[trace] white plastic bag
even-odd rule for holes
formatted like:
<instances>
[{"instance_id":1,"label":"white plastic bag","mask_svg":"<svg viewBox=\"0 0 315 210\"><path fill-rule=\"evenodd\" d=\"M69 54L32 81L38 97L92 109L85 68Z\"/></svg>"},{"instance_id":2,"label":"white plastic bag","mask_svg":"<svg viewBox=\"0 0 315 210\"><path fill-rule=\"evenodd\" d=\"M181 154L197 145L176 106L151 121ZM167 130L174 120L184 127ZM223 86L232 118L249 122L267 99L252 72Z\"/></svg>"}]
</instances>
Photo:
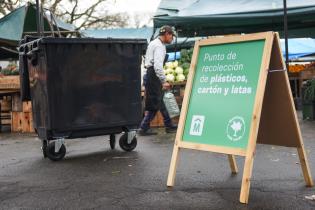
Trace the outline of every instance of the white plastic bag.
<instances>
[{"instance_id":1,"label":"white plastic bag","mask_svg":"<svg viewBox=\"0 0 315 210\"><path fill-rule=\"evenodd\" d=\"M166 91L163 98L164 103L167 110L169 114L170 118L172 118L180 115L180 111L174 95L171 91Z\"/></svg>"}]
</instances>

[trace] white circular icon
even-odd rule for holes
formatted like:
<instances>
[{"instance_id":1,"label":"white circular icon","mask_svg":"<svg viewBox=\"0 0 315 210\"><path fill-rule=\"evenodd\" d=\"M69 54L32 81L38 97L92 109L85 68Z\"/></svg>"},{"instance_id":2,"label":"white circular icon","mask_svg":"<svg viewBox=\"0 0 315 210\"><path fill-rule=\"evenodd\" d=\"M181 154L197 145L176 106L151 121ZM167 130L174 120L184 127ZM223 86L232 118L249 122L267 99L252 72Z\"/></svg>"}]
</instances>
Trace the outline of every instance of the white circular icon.
<instances>
[{"instance_id":1,"label":"white circular icon","mask_svg":"<svg viewBox=\"0 0 315 210\"><path fill-rule=\"evenodd\" d=\"M239 116L234 116L236 117L231 118L228 122L226 130L227 136L231 141L238 141L243 138L243 137L245 133L245 123L244 118Z\"/></svg>"}]
</instances>

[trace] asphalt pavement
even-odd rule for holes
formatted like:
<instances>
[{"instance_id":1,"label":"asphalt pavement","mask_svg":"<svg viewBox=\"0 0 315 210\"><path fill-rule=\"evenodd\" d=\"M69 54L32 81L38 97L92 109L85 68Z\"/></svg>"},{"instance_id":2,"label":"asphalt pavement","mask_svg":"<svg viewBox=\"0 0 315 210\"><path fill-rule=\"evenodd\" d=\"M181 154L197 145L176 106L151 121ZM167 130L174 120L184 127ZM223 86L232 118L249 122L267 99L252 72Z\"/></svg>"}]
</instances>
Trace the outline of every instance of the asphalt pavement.
<instances>
[{"instance_id":1,"label":"asphalt pavement","mask_svg":"<svg viewBox=\"0 0 315 210\"><path fill-rule=\"evenodd\" d=\"M132 152L123 152L117 144L115 150L110 149L108 136L102 136L70 140L66 140L67 153L64 160L55 162L43 158L40 148L41 142L35 135L2 133L0 137L0 209L217 209L287 209L315 209L315 201L305 197L315 195L315 188L306 188L296 149L258 144L255 158L248 206L239 202L239 198L244 158L236 157L240 173L236 175L231 175L227 155L189 150L181 150L175 185L172 190L166 188L166 183L173 147L175 134L165 134L164 129L159 129L159 136L138 137L138 147ZM301 127L312 175L315 176L315 122L301 121Z\"/></svg>"}]
</instances>

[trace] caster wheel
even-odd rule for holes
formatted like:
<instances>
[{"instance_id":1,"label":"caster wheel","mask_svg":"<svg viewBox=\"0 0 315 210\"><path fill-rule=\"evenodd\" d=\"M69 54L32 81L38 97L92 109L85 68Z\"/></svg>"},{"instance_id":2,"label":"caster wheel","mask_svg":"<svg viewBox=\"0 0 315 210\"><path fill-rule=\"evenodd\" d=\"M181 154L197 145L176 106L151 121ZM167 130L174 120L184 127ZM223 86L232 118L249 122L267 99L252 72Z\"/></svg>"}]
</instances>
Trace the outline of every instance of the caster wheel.
<instances>
[{"instance_id":1,"label":"caster wheel","mask_svg":"<svg viewBox=\"0 0 315 210\"><path fill-rule=\"evenodd\" d=\"M115 134L110 134L110 147L112 150L115 149L116 142L116 138Z\"/></svg>"},{"instance_id":2,"label":"caster wheel","mask_svg":"<svg viewBox=\"0 0 315 210\"><path fill-rule=\"evenodd\" d=\"M58 161L63 159L66 153L66 148L64 144L61 145L63 146L61 146L59 151L57 152L55 152L55 142L54 142L47 144L46 153L48 158L53 161Z\"/></svg>"},{"instance_id":3,"label":"caster wheel","mask_svg":"<svg viewBox=\"0 0 315 210\"><path fill-rule=\"evenodd\" d=\"M125 133L120 137L119 142L119 144L122 150L123 149L125 151L131 151L135 149L137 145L137 139L135 135L134 137L130 143L129 145L128 140L128 135L129 134Z\"/></svg>"}]
</instances>

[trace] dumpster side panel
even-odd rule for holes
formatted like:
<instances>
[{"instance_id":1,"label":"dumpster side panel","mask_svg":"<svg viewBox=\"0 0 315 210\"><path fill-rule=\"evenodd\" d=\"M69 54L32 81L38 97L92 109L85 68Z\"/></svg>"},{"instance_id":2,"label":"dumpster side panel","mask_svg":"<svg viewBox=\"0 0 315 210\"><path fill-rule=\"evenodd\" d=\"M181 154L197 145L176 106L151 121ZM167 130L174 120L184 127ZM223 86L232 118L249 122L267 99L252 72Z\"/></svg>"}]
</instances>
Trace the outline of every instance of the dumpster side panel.
<instances>
[{"instance_id":1,"label":"dumpster side panel","mask_svg":"<svg viewBox=\"0 0 315 210\"><path fill-rule=\"evenodd\" d=\"M139 52L135 52L140 47L129 44L84 44L86 45L76 44L71 45L63 44L47 45L47 58L56 57L48 61L48 85L51 107L52 127L59 130L64 130L69 128L72 130L79 129L103 127L124 126L138 124L141 116L140 75L140 59Z\"/></svg>"}]
</instances>

